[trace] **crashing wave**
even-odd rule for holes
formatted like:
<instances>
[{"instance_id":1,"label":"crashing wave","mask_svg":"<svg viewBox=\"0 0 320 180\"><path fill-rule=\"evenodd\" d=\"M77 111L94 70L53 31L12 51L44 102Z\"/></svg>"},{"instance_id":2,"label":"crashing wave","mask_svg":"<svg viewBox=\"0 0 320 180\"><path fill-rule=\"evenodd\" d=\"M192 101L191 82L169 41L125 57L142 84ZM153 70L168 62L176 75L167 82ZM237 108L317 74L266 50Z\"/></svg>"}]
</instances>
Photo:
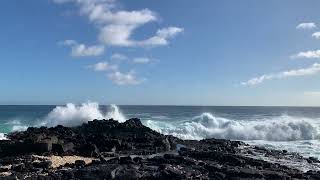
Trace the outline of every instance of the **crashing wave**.
<instances>
[{"instance_id":1,"label":"crashing wave","mask_svg":"<svg viewBox=\"0 0 320 180\"><path fill-rule=\"evenodd\" d=\"M70 103L65 106L58 106L51 111L44 119L44 120L39 123L40 126L48 126L50 127L58 125L71 126L76 126L86 122L91 121L95 119L111 119L111 118L119 121L120 122L124 122L126 119L124 115L120 112L119 108L115 105L110 105L109 111L106 113L102 112L99 108L99 103L90 102L88 103L84 103L78 106L74 104Z\"/></svg>"},{"instance_id":2,"label":"crashing wave","mask_svg":"<svg viewBox=\"0 0 320 180\"><path fill-rule=\"evenodd\" d=\"M126 120L126 118L120 110L120 108L116 105L115 104L111 104L109 108L109 110L106 115L105 118L106 119L112 119L116 120L120 122L125 122Z\"/></svg>"},{"instance_id":3,"label":"crashing wave","mask_svg":"<svg viewBox=\"0 0 320 180\"><path fill-rule=\"evenodd\" d=\"M27 125L23 125L19 119L14 119L10 121L9 121L4 124L9 125L12 127L11 130L13 132L18 131L22 131L27 130L28 126Z\"/></svg>"},{"instance_id":4,"label":"crashing wave","mask_svg":"<svg viewBox=\"0 0 320 180\"><path fill-rule=\"evenodd\" d=\"M0 133L0 140L6 140L7 139L4 133Z\"/></svg>"},{"instance_id":5,"label":"crashing wave","mask_svg":"<svg viewBox=\"0 0 320 180\"><path fill-rule=\"evenodd\" d=\"M28 126L20 125L16 125L12 126L12 132L19 131L24 131L28 129Z\"/></svg>"},{"instance_id":6,"label":"crashing wave","mask_svg":"<svg viewBox=\"0 0 320 180\"><path fill-rule=\"evenodd\" d=\"M184 139L194 139L217 138L249 141L250 140L283 141L309 140L320 139L319 133L320 121L314 119L293 117L293 116L284 115L263 120L251 120L247 121L241 120L234 120L215 116L210 113L202 113L201 115L192 118L188 121L172 121L162 116L148 120L142 120L143 124L163 134L169 134ZM48 126L50 127L58 125L71 126L76 126L94 119L114 119L123 122L127 119L122 113L118 106L114 105L110 105L107 112L102 112L98 103L90 102L77 105L70 103L64 106L57 106L47 115L32 126ZM19 131L24 130L29 127L19 121L11 121L12 131Z\"/></svg>"},{"instance_id":7,"label":"crashing wave","mask_svg":"<svg viewBox=\"0 0 320 180\"><path fill-rule=\"evenodd\" d=\"M214 116L210 113L204 113L199 116L194 117L192 121L171 125L161 123L157 121L149 121L145 123L149 127L162 133L176 136L183 139L191 139L218 138L240 140L257 140L280 141L308 140L317 139L319 138L319 123L314 120L306 118L297 118L285 115L262 121L237 121Z\"/></svg>"}]
</instances>

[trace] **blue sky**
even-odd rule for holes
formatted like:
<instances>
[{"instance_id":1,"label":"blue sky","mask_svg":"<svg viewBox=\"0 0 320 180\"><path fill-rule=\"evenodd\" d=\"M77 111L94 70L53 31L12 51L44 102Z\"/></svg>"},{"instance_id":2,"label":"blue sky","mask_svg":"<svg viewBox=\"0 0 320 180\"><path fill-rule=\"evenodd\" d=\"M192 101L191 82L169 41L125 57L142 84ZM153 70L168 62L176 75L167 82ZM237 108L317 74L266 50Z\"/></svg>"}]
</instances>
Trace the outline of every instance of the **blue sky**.
<instances>
[{"instance_id":1,"label":"blue sky","mask_svg":"<svg viewBox=\"0 0 320 180\"><path fill-rule=\"evenodd\" d=\"M299 0L272 0L264 1L246 0L242 1L230 0L221 1L209 0L196 1L174 0L151 1L147 0L133 1L129 0L3 0L0 6L0 78L0 104L63 104L68 102L79 103L89 101L94 101L104 104L147 104L186 105L267 105L318 106L320 101L320 51L318 51L320 40L320 14L318 9L320 2L316 0L303 1Z\"/></svg>"}]
</instances>

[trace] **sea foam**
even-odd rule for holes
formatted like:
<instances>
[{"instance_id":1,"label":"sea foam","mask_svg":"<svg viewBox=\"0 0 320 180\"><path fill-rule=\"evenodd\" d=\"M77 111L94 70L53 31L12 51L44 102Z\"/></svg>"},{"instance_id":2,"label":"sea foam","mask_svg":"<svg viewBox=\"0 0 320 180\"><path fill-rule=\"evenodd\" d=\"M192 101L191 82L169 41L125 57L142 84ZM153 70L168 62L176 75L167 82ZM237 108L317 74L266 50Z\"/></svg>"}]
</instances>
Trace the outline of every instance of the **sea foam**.
<instances>
[{"instance_id":1,"label":"sea foam","mask_svg":"<svg viewBox=\"0 0 320 180\"><path fill-rule=\"evenodd\" d=\"M310 140L315 139L319 139L319 124L316 120L305 118L300 118L284 115L268 119L256 121L238 121L215 116L210 113L204 113L199 116L194 117L190 121L173 124L150 120L145 123L149 127L162 133L176 136L183 139L191 139L218 138L240 140L257 140L280 141Z\"/></svg>"},{"instance_id":2,"label":"sea foam","mask_svg":"<svg viewBox=\"0 0 320 180\"><path fill-rule=\"evenodd\" d=\"M5 124L12 126L11 132L12 131L22 131L27 130L28 126L23 124L22 122L21 124L21 121L17 119L15 119L10 121L9 121L6 123Z\"/></svg>"},{"instance_id":3,"label":"sea foam","mask_svg":"<svg viewBox=\"0 0 320 180\"><path fill-rule=\"evenodd\" d=\"M6 140L7 139L4 133L0 133L0 140Z\"/></svg>"}]
</instances>

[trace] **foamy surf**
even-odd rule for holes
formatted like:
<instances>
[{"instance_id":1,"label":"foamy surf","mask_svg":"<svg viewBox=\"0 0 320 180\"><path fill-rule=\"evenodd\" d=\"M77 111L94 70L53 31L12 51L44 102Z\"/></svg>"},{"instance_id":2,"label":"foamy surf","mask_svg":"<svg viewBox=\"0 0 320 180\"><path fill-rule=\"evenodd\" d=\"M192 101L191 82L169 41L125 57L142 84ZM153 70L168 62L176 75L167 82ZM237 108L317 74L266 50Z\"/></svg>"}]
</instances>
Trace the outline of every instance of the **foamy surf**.
<instances>
[{"instance_id":1,"label":"foamy surf","mask_svg":"<svg viewBox=\"0 0 320 180\"><path fill-rule=\"evenodd\" d=\"M12 131L23 131L27 129L28 127L28 126L23 124L22 122L21 124L21 121L17 119L13 119L15 120L8 121L7 123L4 123L10 126L12 126L11 132Z\"/></svg>"},{"instance_id":2,"label":"foamy surf","mask_svg":"<svg viewBox=\"0 0 320 180\"><path fill-rule=\"evenodd\" d=\"M193 139L198 140L208 138L216 138L251 141L255 140L274 141L288 141L311 140L320 139L319 131L320 123L317 119L304 118L285 115L269 118L270 119L243 121L245 120L234 120L212 115L212 114L207 112L194 117L190 117L189 120L183 119L179 120L155 118L151 119L142 119L143 124L161 133L175 136L184 139ZM69 103L64 106L57 106L43 118L39 119L33 126L46 126L50 127L60 125L69 126L76 126L94 119L114 119L123 122L127 119L118 106L111 104L106 112L102 112L98 103L93 102L89 102L78 105ZM28 126L17 120L10 122L13 131L25 130Z\"/></svg>"},{"instance_id":3,"label":"foamy surf","mask_svg":"<svg viewBox=\"0 0 320 180\"><path fill-rule=\"evenodd\" d=\"M187 121L183 120L176 122L152 120L148 120L144 122L145 125L161 133L178 137L184 139L188 139L199 140L209 138L240 140L252 145L262 146L270 149L287 150L290 152L297 152L306 157L315 157L320 158L320 140L319 136L320 132L319 130L320 124L318 119L314 119L284 115L276 117L261 120L242 121L244 120L233 120L215 116L210 113L205 113L194 117ZM290 164L290 162L286 162L285 164Z\"/></svg>"},{"instance_id":4,"label":"foamy surf","mask_svg":"<svg viewBox=\"0 0 320 180\"><path fill-rule=\"evenodd\" d=\"M320 143L317 142L320 140L320 123L319 119L315 119L303 117L298 117L286 115L276 116L271 116L264 119L242 120L233 119L216 116L209 112L203 113L193 117L181 116L172 116L164 111L164 115L159 114L146 113L142 110L131 113L130 117L141 117L142 123L150 128L163 134L172 135L184 139L188 139L199 140L207 138L216 138L238 140L244 141L251 144L278 149L286 149L293 152L296 151L307 156L311 156L320 157ZM108 106L107 110L102 110L97 102L89 102L78 105L70 103L63 106L57 106L50 111L47 115L34 121L20 121L16 119L6 123L6 128L10 128L13 131L21 131L25 130L30 126L46 126L50 127L58 125L71 126L76 126L94 119L114 119L123 122L127 119L118 106L114 105ZM6 138L4 134L0 134L0 139Z\"/></svg>"},{"instance_id":5,"label":"foamy surf","mask_svg":"<svg viewBox=\"0 0 320 180\"><path fill-rule=\"evenodd\" d=\"M239 140L256 140L279 141L285 141L308 140L319 139L319 124L316 120L305 118L298 118L285 115L262 121L237 121L215 116L210 113L204 113L199 116L194 117L191 121L176 123L167 122L167 124L157 121L149 121L145 124L151 128L165 134L169 134L184 139L193 139L198 140L208 138L215 138Z\"/></svg>"}]
</instances>

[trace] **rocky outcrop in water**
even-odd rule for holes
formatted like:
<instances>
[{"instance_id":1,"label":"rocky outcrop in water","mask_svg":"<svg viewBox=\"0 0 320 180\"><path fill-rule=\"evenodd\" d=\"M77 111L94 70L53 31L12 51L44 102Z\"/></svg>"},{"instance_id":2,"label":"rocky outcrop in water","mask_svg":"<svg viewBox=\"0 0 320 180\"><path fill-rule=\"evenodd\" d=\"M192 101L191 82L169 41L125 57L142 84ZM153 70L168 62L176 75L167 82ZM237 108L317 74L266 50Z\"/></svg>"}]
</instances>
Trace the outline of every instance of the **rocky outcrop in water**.
<instances>
[{"instance_id":1,"label":"rocky outcrop in water","mask_svg":"<svg viewBox=\"0 0 320 180\"><path fill-rule=\"evenodd\" d=\"M270 150L258 147L250 146L242 142L225 140L209 139L199 141L183 140L170 136L163 135L142 125L139 119L131 119L123 123L112 120L94 120L80 126L71 128L60 126L49 128L44 127L38 128L30 128L26 131L8 134L8 140L0 141L0 175L6 179L320 179L320 172L314 171L304 171L300 168L288 165L283 165L282 161L295 161L317 169L320 162L314 158L303 158L299 154L282 151ZM270 160L261 160L265 158Z\"/></svg>"},{"instance_id":2,"label":"rocky outcrop in water","mask_svg":"<svg viewBox=\"0 0 320 180\"><path fill-rule=\"evenodd\" d=\"M5 141L1 143L1 148L2 152L0 156L9 156L29 153L44 154L48 155L52 154L57 155L70 155L91 156L96 157L105 152L115 152L125 154L154 154L154 153L167 151L171 149L168 137L160 134L147 127L143 126L139 119L131 119L123 123L112 120L97 120L91 121L78 127L69 128L61 126L50 128L43 127L39 128L29 128L24 132L18 132L9 134L8 137L11 141Z\"/></svg>"}]
</instances>

